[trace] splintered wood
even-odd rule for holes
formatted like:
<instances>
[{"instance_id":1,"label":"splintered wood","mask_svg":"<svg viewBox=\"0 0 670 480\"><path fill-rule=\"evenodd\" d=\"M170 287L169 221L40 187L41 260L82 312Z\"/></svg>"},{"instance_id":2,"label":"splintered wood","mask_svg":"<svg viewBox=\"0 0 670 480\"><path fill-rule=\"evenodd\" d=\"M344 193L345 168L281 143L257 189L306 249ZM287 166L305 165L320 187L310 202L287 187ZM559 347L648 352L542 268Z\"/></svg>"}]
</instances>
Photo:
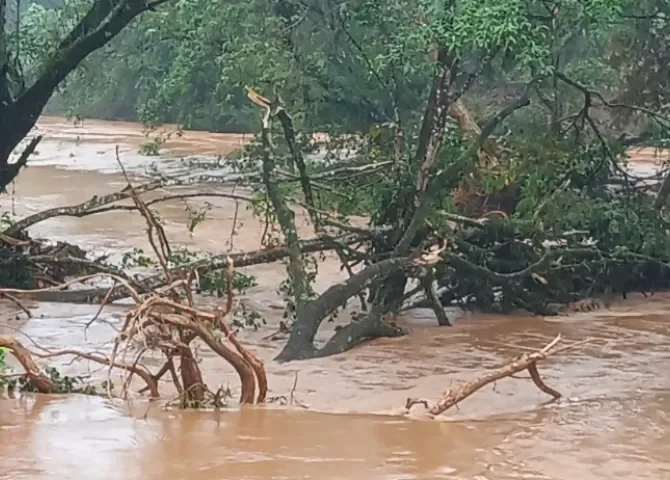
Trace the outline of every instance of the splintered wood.
<instances>
[{"instance_id":1,"label":"splintered wood","mask_svg":"<svg viewBox=\"0 0 670 480\"><path fill-rule=\"evenodd\" d=\"M561 393L546 385L540 376L537 367L537 362L544 360L550 356L557 354L592 341L587 340L560 347L561 335L559 334L541 350L522 354L515 359L499 368L490 371L474 379L463 384L459 388L446 390L438 401L434 404L425 399L413 398L408 398L405 407L408 412L416 404L423 405L428 411L430 415L437 416L458 404L485 386L503 378L508 377L528 369L533 382L540 390L556 399L562 397Z\"/></svg>"}]
</instances>

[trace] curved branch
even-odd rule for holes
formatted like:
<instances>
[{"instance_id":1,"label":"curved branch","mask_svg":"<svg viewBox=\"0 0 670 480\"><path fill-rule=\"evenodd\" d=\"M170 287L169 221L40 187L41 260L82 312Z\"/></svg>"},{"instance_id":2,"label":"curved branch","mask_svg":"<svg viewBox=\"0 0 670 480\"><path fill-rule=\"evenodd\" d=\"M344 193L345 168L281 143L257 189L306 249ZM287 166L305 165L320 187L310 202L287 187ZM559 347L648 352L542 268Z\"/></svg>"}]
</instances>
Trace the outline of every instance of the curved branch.
<instances>
[{"instance_id":1,"label":"curved branch","mask_svg":"<svg viewBox=\"0 0 670 480\"><path fill-rule=\"evenodd\" d=\"M34 355L40 358L48 358L57 356L70 355L92 361L100 364L125 370L142 378L148 387L150 394L150 399L156 399L160 398L157 383L154 379L153 375L143 366L116 361L112 361L105 357L72 349L64 349L56 351L48 351L43 354L34 353Z\"/></svg>"},{"instance_id":2,"label":"curved branch","mask_svg":"<svg viewBox=\"0 0 670 480\"><path fill-rule=\"evenodd\" d=\"M498 368L492 370L474 379L463 384L454 390L448 389L437 403L429 408L429 413L435 416L443 413L450 408L464 400L485 386L503 378L509 377L524 370L528 369L536 386L546 393L556 398L560 398L561 394L555 390L545 385L539 376L536 364L553 354L557 354L590 341L578 342L561 348L557 347L562 339L560 333L548 344L540 350L522 354L514 360ZM428 407L429 401L408 397L406 405L408 411L414 404L422 404Z\"/></svg>"},{"instance_id":3,"label":"curved branch","mask_svg":"<svg viewBox=\"0 0 670 480\"><path fill-rule=\"evenodd\" d=\"M50 393L54 391L54 386L52 381L42 373L40 368L34 361L30 351L22 345L19 341L12 337L8 336L0 336L0 347L9 349L12 354L21 364L25 371L27 376L32 380L40 393Z\"/></svg>"},{"instance_id":4,"label":"curved branch","mask_svg":"<svg viewBox=\"0 0 670 480\"><path fill-rule=\"evenodd\" d=\"M171 325L188 329L192 331L210 348L221 357L231 364L238 374L241 381L241 386L240 403L245 404L251 404L255 403L255 382L254 371L244 358L231 350L216 339L210 330L201 323L187 318L185 316L173 314L150 314L158 322L163 322Z\"/></svg>"},{"instance_id":5,"label":"curved branch","mask_svg":"<svg viewBox=\"0 0 670 480\"><path fill-rule=\"evenodd\" d=\"M415 266L414 260L408 257L401 257L384 260L369 266L365 268L343 282L333 285L317 298L306 304L303 310L303 321L294 325L288 342L275 360L282 362L310 358L314 356L314 348L313 343L317 330L324 319L349 299L375 282L385 278L397 271Z\"/></svg>"}]
</instances>

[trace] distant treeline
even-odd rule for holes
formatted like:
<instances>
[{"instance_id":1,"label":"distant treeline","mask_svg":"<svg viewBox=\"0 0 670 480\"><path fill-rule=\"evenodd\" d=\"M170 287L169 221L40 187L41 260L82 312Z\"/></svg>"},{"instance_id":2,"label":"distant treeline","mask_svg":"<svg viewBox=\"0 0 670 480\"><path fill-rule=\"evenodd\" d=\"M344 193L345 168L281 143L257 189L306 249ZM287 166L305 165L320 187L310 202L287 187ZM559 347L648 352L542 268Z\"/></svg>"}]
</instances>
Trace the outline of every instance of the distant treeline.
<instances>
[{"instance_id":1,"label":"distant treeline","mask_svg":"<svg viewBox=\"0 0 670 480\"><path fill-rule=\"evenodd\" d=\"M173 0L166 5L137 19L105 48L91 55L54 96L46 111L52 114L141 121L150 124L168 122L181 124L186 128L236 132L256 131L258 127L258 112L246 99L243 86L252 86L268 97L279 94L305 128L365 131L373 124L416 121L431 87L433 44L440 39L462 43L470 28L477 28L477 34L515 36L484 69L466 98L474 110L483 116L506 101L507 92L536 69L557 68L584 85L618 101L644 98L645 103L661 105L666 102L670 78L666 20L661 9L670 9L662 0L629 1L565 1L559 10L549 11L537 2L522 0L491 2L490 11L458 1L460 8L473 8L472 25L451 25L449 30L432 18L448 18L442 10L430 2L409 3L393 0L337 3L330 0L256 0L249 2L194 0ZM88 3L82 0L44 0L22 8L20 35L7 41L17 44L20 67L29 79L31 66L70 28ZM567 86L546 84L535 100L555 103L555 120L579 106L581 93ZM458 55L460 64L473 72L480 67L480 43L473 37ZM493 25L501 9L516 8L506 24ZM543 50L548 35L564 45L552 52ZM603 19L601 15L621 16L622 24ZM521 40L538 44L514 45ZM481 26L491 21L491 32ZM422 21L427 22L424 30L416 26ZM421 20L420 8L429 13Z\"/></svg>"}]
</instances>

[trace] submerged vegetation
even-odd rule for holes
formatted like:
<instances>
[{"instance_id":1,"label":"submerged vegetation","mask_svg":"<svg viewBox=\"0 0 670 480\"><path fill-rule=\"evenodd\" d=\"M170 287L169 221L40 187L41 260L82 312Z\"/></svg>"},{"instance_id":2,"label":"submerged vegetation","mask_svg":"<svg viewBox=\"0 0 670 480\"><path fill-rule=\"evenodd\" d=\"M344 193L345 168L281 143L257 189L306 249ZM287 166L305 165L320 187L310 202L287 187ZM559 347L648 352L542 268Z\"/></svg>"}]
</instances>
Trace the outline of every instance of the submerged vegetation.
<instances>
[{"instance_id":1,"label":"submerged vegetation","mask_svg":"<svg viewBox=\"0 0 670 480\"><path fill-rule=\"evenodd\" d=\"M39 112L140 120L148 124L174 122L188 128L257 133L256 140L228 162L235 174L162 179L76 206L44 212L16 222L4 229L0 282L7 287L36 288L35 273L48 264L52 282L61 283L75 271L52 270L64 263L126 279L137 294L156 298L155 288L178 280L190 282L193 271L222 272L231 264L224 258L165 257L161 275L138 280L127 277L120 268L72 254L65 259L36 248L24 233L34 223L60 215L84 216L108 210L111 203L131 197L147 221L155 216L134 197L150 190L207 183L221 186L214 194L246 202L267 224L263 250L234 255L233 265L242 266L284 259L288 275L283 287L290 338L276 360L291 361L340 353L372 338L405 334L392 320L399 311L418 306L432 308L440 325L451 324L444 307L451 305L501 312L520 308L541 315L558 314L565 305L591 296L651 292L670 287L670 224L665 216L670 176L640 177L627 170L628 151L635 146L664 147L670 139L668 49L670 4L664 0L565 0L554 2L523 0L398 1L262 0L247 2L184 0L153 2L97 0L84 17L85 0L66 0L56 8L33 4L18 14L19 24L4 29L0 45L0 94L9 99L10 111L24 116L6 147L7 156L28 133ZM312 288L318 265L313 255L328 250L334 251L351 278L318 294ZM36 299L109 302L130 294L120 286L79 291L29 292ZM361 310L323 346L314 343L319 326L354 299ZM248 277L198 277L198 290L220 293L250 286ZM308 211L315 238L300 239L295 222L295 208ZM211 338L212 320L204 313L188 338ZM25 154L0 177L0 188L8 185L29 157ZM248 198L226 193L233 184L246 188ZM159 154L160 142L142 147L146 155ZM368 219L367 228L350 225L354 216ZM187 325L167 316L173 333ZM7 107L0 107L1 125L9 127ZM107 36L94 42L97 31Z\"/></svg>"}]
</instances>

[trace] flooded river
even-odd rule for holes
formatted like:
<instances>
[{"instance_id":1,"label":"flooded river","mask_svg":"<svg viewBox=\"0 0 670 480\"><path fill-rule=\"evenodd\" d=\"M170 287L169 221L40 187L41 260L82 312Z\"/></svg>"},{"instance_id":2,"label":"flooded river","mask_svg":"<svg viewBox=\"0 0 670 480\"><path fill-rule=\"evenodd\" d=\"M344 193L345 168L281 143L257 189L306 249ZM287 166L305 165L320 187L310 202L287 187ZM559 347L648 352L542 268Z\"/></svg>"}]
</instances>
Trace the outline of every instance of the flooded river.
<instances>
[{"instance_id":1,"label":"flooded river","mask_svg":"<svg viewBox=\"0 0 670 480\"><path fill-rule=\"evenodd\" d=\"M663 373L670 365L670 295L635 297L600 311L550 318L474 315L461 318L453 328L438 327L431 311L417 310L399 320L412 331L404 338L378 340L340 356L280 366L270 361L283 343L268 339L282 316L276 288L284 275L282 264L249 268L259 281L242 301L262 314L268 325L239 334L245 343L267 362L271 396L293 396L294 404L224 409L218 412L165 411L139 400L127 405L92 396L26 396L19 400L0 398L0 479L156 479L167 480L272 479L466 479L489 480L517 479L598 480L618 478L660 480L670 476L670 376ZM45 118L38 124L46 136L35 158L20 176L13 196L0 196L0 210L23 215L51 206L72 204L125 187L113 155L117 143L122 161L137 179L152 161L164 169L185 168L178 156L226 154L247 140L239 136L187 132L168 141L164 157L142 157L136 151L147 140L135 124L87 121L78 127L61 119ZM497 366L522 352L521 347L541 347L559 332L570 342L592 337L601 340L553 358L539 366L546 381L567 397L550 405L528 378L506 379L481 390L439 421L401 417L406 397L437 398L443 390ZM46 347L94 348L109 342L124 312L123 304L107 309L105 319L83 330L98 308L91 305L31 304L34 319L17 316L10 305L0 305L0 334L18 335L19 330ZM183 201L157 207L175 244L212 252L258 249L263 228L241 204L237 212L233 200L209 199L214 207L207 219L192 235L186 230L187 214ZM58 218L34 226L33 235L64 239L97 253L120 254L135 247L147 248L142 217L121 211L82 218ZM210 386L229 385L235 393L238 386L234 373L217 358L202 351L205 380ZM322 262L317 287L321 290L344 277L334 260ZM62 359L54 364L67 373L85 373L90 366ZM646 168L654 168L653 152L643 151L637 161ZM231 245L231 231L235 217L239 223ZM326 339L334 326L328 323L321 334ZM300 227L309 234L305 218Z\"/></svg>"}]
</instances>

